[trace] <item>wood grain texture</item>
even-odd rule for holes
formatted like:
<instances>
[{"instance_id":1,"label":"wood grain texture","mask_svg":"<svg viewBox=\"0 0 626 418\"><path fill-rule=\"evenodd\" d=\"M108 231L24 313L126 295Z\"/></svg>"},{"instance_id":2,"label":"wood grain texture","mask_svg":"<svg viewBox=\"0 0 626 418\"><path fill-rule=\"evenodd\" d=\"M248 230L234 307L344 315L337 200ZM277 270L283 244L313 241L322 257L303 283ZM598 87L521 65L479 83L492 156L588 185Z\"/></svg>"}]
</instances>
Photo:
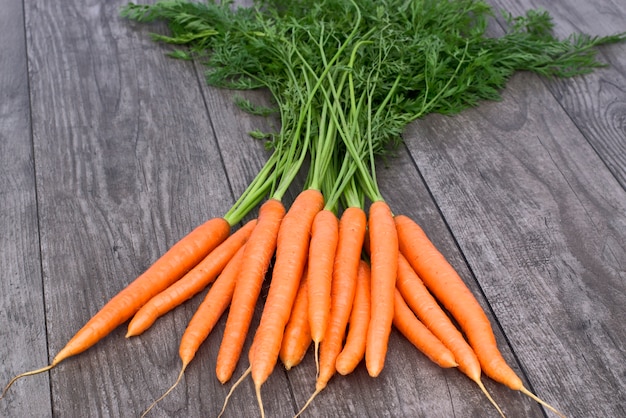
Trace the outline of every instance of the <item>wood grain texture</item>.
<instances>
[{"instance_id":1,"label":"wood grain texture","mask_svg":"<svg viewBox=\"0 0 626 418\"><path fill-rule=\"evenodd\" d=\"M135 27L117 16L122 2L108 3L61 2L53 5L47 2L28 2L26 6L32 100L39 208L43 274L46 285L47 327L51 352L56 353L74 333L110 298L145 269L178 239L209 217L222 216L234 200L227 184L192 64L165 58L163 49L149 40L148 31L158 28ZM154 328L140 339L125 340L122 327L87 354L67 361L51 373L54 414L58 416L137 416L173 381L176 369L178 340L193 310L188 304L157 323Z\"/></svg>"},{"instance_id":2,"label":"wood grain texture","mask_svg":"<svg viewBox=\"0 0 626 418\"><path fill-rule=\"evenodd\" d=\"M4 1L0 15L0 265L2 269L0 276L0 377L3 387L13 375L42 367L48 362L46 328L43 305L43 291L40 261L33 148L30 127L30 116L25 32L21 0ZM31 379L24 379L15 385L12 392L0 402L0 416L11 416L16 410L25 416L45 416L50 414L49 380L47 374ZM31 397L31 393L41 393L37 398Z\"/></svg>"},{"instance_id":3,"label":"wood grain texture","mask_svg":"<svg viewBox=\"0 0 626 418\"><path fill-rule=\"evenodd\" d=\"M247 137L252 129L277 130L277 121L246 115L232 103L237 94L268 105L269 97L265 91L235 92L206 87L201 65L166 58L169 47L151 42L149 31L165 32L163 25L137 25L119 18L119 9L126 1L11 2L0 10L0 139L0 259L4 271L0 279L1 377L45 364L90 316L183 235L209 217L223 215L269 156L262 143ZM626 415L626 335L623 325L626 320L626 222L624 102L624 44L602 48L601 55L611 66L579 79L547 81L529 74L515 75L499 103L487 103L455 117L430 116L407 127L405 144L387 168L378 168L381 190L394 211L415 218L458 271L491 317L503 354L529 387L572 417ZM162 318L142 336L126 340L123 326L88 351L61 364L54 372L20 381L0 404L0 416L111 417L137 416L174 381L179 370L178 341L203 295L198 296ZM394 330L385 369L377 379L370 378L362 364L348 377L335 376L303 417L498 417L476 386L456 370L439 370ZM196 356L179 387L150 412L153 417L217 416L232 382L222 386L215 377L215 362L225 322L223 317ZM624 13L617 0L556 2L492 0L516 15L531 7L543 6L553 14L559 36L578 30L600 35L623 31ZM311 350L302 363L288 373L279 365L262 389L267 417L292 417L314 390L315 366ZM485 384L508 416L534 417L547 415L534 401L485 379ZM260 416L250 378L237 389L224 417ZM283 199L288 206L304 178ZM234 376L247 368L247 350ZM260 318L262 299L257 307L253 328Z\"/></svg>"}]
</instances>

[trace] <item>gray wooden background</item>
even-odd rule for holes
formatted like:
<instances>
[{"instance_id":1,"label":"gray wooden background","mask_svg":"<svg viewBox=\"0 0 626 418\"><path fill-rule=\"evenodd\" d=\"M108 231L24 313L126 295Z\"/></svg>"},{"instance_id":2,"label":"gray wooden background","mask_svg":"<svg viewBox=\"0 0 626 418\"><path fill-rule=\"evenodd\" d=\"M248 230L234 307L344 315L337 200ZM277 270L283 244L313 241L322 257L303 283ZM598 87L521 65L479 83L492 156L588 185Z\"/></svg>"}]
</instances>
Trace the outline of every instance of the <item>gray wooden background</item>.
<instances>
[{"instance_id":1,"label":"gray wooden background","mask_svg":"<svg viewBox=\"0 0 626 418\"><path fill-rule=\"evenodd\" d=\"M247 131L268 126L269 121L244 114L231 103L234 93L206 87L200 66L166 58L167 47L153 43L147 33L164 27L134 25L117 17L123 1L1 0L0 17L0 379L5 382L16 373L44 366L87 319L177 240L207 218L223 215L268 157L260 144L248 138ZM548 80L522 73L512 79L501 102L485 104L454 117L429 116L408 126L404 145L389 168L380 170L382 190L394 210L418 221L465 279L490 315L504 354L531 389L571 417L624 417L626 408L626 44L602 47L599 58L610 65L588 76L565 80ZM48 373L20 380L0 403L0 417L136 417L173 382L179 370L178 340L202 296L197 297L163 318L139 338L125 339L123 326L85 353L66 361ZM336 377L305 413L307 417L497 417L496 413L473 383L455 370L439 370L394 331L386 366L379 378L369 378L363 366L348 377ZM149 415L156 417L216 416L231 384L222 386L213 375L224 319L200 350L180 386ZM566 36L575 30L602 36L626 30L626 5L623 0L489 0L495 6L519 15L529 8L544 7L555 17L557 35ZM310 353L302 364L289 373L278 367L263 389L267 417L290 417L314 390L315 367ZM486 379L486 386L510 417L551 417L533 401ZM226 412L227 417L259 416L250 380L238 389ZM249 92L254 101L268 99L264 92ZM236 371L237 376L247 367L245 360Z\"/></svg>"}]
</instances>

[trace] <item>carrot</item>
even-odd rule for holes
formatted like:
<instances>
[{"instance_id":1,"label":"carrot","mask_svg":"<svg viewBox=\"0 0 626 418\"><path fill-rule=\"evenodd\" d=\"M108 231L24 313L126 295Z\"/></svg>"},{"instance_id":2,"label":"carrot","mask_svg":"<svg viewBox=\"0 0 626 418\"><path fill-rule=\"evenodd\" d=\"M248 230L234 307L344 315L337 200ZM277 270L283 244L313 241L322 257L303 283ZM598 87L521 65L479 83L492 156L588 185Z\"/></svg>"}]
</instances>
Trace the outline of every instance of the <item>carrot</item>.
<instances>
[{"instance_id":1,"label":"carrot","mask_svg":"<svg viewBox=\"0 0 626 418\"><path fill-rule=\"evenodd\" d=\"M450 348L459 362L459 369L473 380L480 379L481 368L477 354L469 347L465 347L466 343L463 336L443 313L433 308L437 302L428 298L419 284L420 278L431 293L448 310L461 326L462 330L467 331L456 316L460 313L458 307L470 297L475 300L464 284L462 293L460 287L452 288L448 280L442 277L436 278L435 269L440 272L443 267L441 258L432 258L433 253L426 253L433 250L434 246L418 240L426 235L419 235L417 230L411 227L418 226L406 216L398 215L395 219L397 227L401 253L404 257L399 260L400 272L402 276L398 281L398 287L407 302L424 324ZM478 305L478 312L464 312L463 315L485 315L482 309ZM424 260L418 260L421 256L426 256L426 261L430 267L425 267ZM408 277L415 273L420 277ZM420 292L418 298L416 292Z\"/></svg>"},{"instance_id":2,"label":"carrot","mask_svg":"<svg viewBox=\"0 0 626 418\"><path fill-rule=\"evenodd\" d=\"M294 201L281 223L277 238L276 257L269 290L263 310L259 326L256 331L250 353L251 374L260 404L260 387L267 379L273 370L278 359L283 335L294 303L307 259L310 237L311 226L315 216L324 207L324 198L320 191L313 189L308 189L301 192Z\"/></svg>"},{"instance_id":3,"label":"carrot","mask_svg":"<svg viewBox=\"0 0 626 418\"><path fill-rule=\"evenodd\" d=\"M308 305L311 334L315 349L315 358L317 364L319 344L324 337L330 313L330 295L334 261L338 238L338 218L331 210L321 210L316 216L312 225L309 255L309 282L308 287L309 301Z\"/></svg>"},{"instance_id":4,"label":"carrot","mask_svg":"<svg viewBox=\"0 0 626 418\"><path fill-rule=\"evenodd\" d=\"M339 224L339 236L333 272L331 291L331 307L328 325L320 346L319 371L316 381L316 387L314 392L298 413L297 417L305 410L315 397L319 393L324 389L336 370L336 360L341 351L346 328L350 315L356 291L356 285L361 256L362 247L366 229L366 214L360 207L350 207L343 212Z\"/></svg>"},{"instance_id":5,"label":"carrot","mask_svg":"<svg viewBox=\"0 0 626 418\"><path fill-rule=\"evenodd\" d=\"M181 369L177 378L173 385L162 395L151 404L142 415L143 418L153 407L170 393L178 385L182 378L186 369L195 356L200 346L208 336L221 316L229 305L231 301L245 246L245 245L238 249L236 253L228 262L224 269L208 292L204 299L191 319L181 339L179 350L179 356L182 362Z\"/></svg>"},{"instance_id":6,"label":"carrot","mask_svg":"<svg viewBox=\"0 0 626 418\"><path fill-rule=\"evenodd\" d=\"M429 239L419 225L409 218L403 215L397 215L395 219L401 252L429 290L455 319L463 331L479 362L482 371L492 379L505 385L514 390L520 391L548 408L557 414L563 416L560 412L525 388L521 380L506 362L498 348L494 333L488 318L476 299L455 270ZM458 364L462 362L457 358Z\"/></svg>"},{"instance_id":7,"label":"carrot","mask_svg":"<svg viewBox=\"0 0 626 418\"><path fill-rule=\"evenodd\" d=\"M257 300L259 296L263 280L276 247L277 234L285 212L284 206L279 200L269 199L260 208L257 223L246 244L240 272L235 288L222 340L218 354L216 369L216 374L220 382L224 383L230 379L239 359L252 318Z\"/></svg>"},{"instance_id":8,"label":"carrot","mask_svg":"<svg viewBox=\"0 0 626 418\"><path fill-rule=\"evenodd\" d=\"M415 272L404 256L400 254L398 258L398 275L396 286L403 299L420 321L424 325L447 347L451 349L455 356L465 359L459 367L462 372L469 375L472 380L480 378L480 366L474 352L468 344L461 333L452 322Z\"/></svg>"},{"instance_id":9,"label":"carrot","mask_svg":"<svg viewBox=\"0 0 626 418\"><path fill-rule=\"evenodd\" d=\"M231 259L210 289L192 317L181 339L179 350L179 355L184 366L190 363L202 343L208 336L217 322L231 302L237 279L241 266L245 249L245 243Z\"/></svg>"},{"instance_id":10,"label":"carrot","mask_svg":"<svg viewBox=\"0 0 626 418\"><path fill-rule=\"evenodd\" d=\"M371 204L369 211L369 241L371 264L371 296L374 301L371 308L371 317L367 333L366 351L365 356L367 370L371 377L376 377L383 370L389 337L391 331L394 313L393 306L398 257L398 242L395 224L390 208L382 199Z\"/></svg>"},{"instance_id":11,"label":"carrot","mask_svg":"<svg viewBox=\"0 0 626 418\"><path fill-rule=\"evenodd\" d=\"M305 268L298 292L293 307L289 321L286 325L279 356L286 369L289 370L299 364L303 359L312 340L308 315L308 269Z\"/></svg>"},{"instance_id":12,"label":"carrot","mask_svg":"<svg viewBox=\"0 0 626 418\"><path fill-rule=\"evenodd\" d=\"M448 318L447 320L437 313L431 312L425 316L421 316L412 299L407 295L405 300L423 322L443 343L447 347L451 350L458 364L458 368L472 380L478 383L481 379L481 368L477 356L471 347L466 341L461 333L452 323ZM432 320L432 316L436 316L436 320Z\"/></svg>"},{"instance_id":13,"label":"carrot","mask_svg":"<svg viewBox=\"0 0 626 418\"><path fill-rule=\"evenodd\" d=\"M336 369L341 375L346 375L352 372L363 358L365 353L366 347L367 331L370 319L371 303L370 267L365 261L361 261L359 267L357 279L355 295L349 321L349 328L345 344L335 363Z\"/></svg>"},{"instance_id":14,"label":"carrot","mask_svg":"<svg viewBox=\"0 0 626 418\"><path fill-rule=\"evenodd\" d=\"M394 318L393 322L396 328L420 351L436 364L443 368L457 367L458 365L452 352L417 318L411 309L407 304L400 291L396 289L394 297Z\"/></svg>"},{"instance_id":15,"label":"carrot","mask_svg":"<svg viewBox=\"0 0 626 418\"><path fill-rule=\"evenodd\" d=\"M465 339L461 333L452 323L449 318L447 319L442 316L437 309L433 309L432 300L428 309L419 310L422 308L417 300L412 300L412 290L403 294L407 303L422 320L425 325L432 331L453 354L458 364L458 369L478 385L485 395L503 417L504 415L500 408L490 395L481 380L481 365L475 352ZM403 222L405 217L399 215L395 217L401 254L405 256L407 261L411 261L410 256L416 254L423 249L414 247L414 251L409 254L405 253L406 245L412 245L406 233L407 230ZM401 287L405 283L407 271L407 263L403 263L399 257L399 262L400 272L405 276L397 282ZM432 290L425 281L424 283L432 292ZM422 293L422 301L426 295ZM438 297L438 293L433 296Z\"/></svg>"},{"instance_id":16,"label":"carrot","mask_svg":"<svg viewBox=\"0 0 626 418\"><path fill-rule=\"evenodd\" d=\"M207 256L182 278L149 300L134 316L129 324L126 337L139 335L151 326L158 318L192 297L214 281L217 276L233 256L245 243L256 224L256 220L251 220L238 230L211 252Z\"/></svg>"},{"instance_id":17,"label":"carrot","mask_svg":"<svg viewBox=\"0 0 626 418\"><path fill-rule=\"evenodd\" d=\"M94 345L112 331L131 317L149 300L184 275L218 245L227 238L230 232L230 225L224 218L213 218L193 230L174 245L149 268L115 296L107 303L80 329L58 353L48 366L15 376L3 390L2 397L13 383L19 378L47 371L59 364L63 360L83 352Z\"/></svg>"}]
</instances>

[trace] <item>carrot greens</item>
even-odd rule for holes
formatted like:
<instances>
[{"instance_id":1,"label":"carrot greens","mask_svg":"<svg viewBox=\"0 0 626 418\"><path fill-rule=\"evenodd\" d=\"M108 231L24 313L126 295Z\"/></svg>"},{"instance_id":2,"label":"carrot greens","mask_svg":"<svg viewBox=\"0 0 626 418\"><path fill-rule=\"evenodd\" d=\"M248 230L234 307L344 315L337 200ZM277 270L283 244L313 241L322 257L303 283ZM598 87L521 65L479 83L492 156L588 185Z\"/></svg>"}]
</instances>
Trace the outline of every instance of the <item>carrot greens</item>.
<instances>
[{"instance_id":1,"label":"carrot greens","mask_svg":"<svg viewBox=\"0 0 626 418\"><path fill-rule=\"evenodd\" d=\"M502 13L505 29L501 36L489 36L488 24L497 14L486 2L475 0L418 1L396 0L374 1L333 0L311 1L258 0L250 7L235 7L231 1L190 2L175 0L146 5L127 4L121 12L122 16L141 22L165 20L172 34L153 34L154 40L176 45L175 57L198 59L206 66L207 83L215 86L239 89L267 88L276 102L282 126L280 136L271 143L289 154L293 149L287 143L318 135L318 139L305 146L320 171L333 159L327 153L319 163L315 152L329 148L338 155L352 153L350 172L358 168L367 196L374 201L382 198L375 181L374 157L388 154L393 145L397 145L406 124L431 112L453 114L486 100L499 100L501 90L514 72L524 70L547 76L571 76L584 74L601 65L595 58L597 46L624 40L624 34L602 37L575 34L563 40L553 37L551 17L543 10L530 10L523 17ZM243 107L254 112L254 107L238 99ZM336 146L319 145L323 141L335 141ZM329 137L337 134L345 140L336 141ZM366 155L368 168L361 166ZM289 175L282 184L289 184Z\"/></svg>"}]
</instances>

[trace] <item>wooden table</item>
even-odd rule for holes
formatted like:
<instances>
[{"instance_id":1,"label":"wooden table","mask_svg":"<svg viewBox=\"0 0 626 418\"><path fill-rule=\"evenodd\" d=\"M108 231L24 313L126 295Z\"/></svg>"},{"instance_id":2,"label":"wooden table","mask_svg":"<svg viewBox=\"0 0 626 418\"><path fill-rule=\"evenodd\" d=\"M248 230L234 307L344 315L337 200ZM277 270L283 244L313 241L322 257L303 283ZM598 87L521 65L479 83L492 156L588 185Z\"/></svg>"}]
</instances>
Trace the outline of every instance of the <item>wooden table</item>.
<instances>
[{"instance_id":1,"label":"wooden table","mask_svg":"<svg viewBox=\"0 0 626 418\"><path fill-rule=\"evenodd\" d=\"M231 103L235 93L206 87L200 65L166 58L167 47L153 43L147 34L164 26L144 27L118 18L118 10L126 1L41 1L3 0L0 17L0 377L4 382L17 373L45 365L93 313L188 231L208 218L223 215L268 157L261 144L248 138L249 130L269 127L267 120L246 115ZM546 80L524 72L513 77L501 102L485 104L454 117L429 116L408 126L404 145L388 169L380 169L382 189L393 209L418 221L471 287L490 316L505 356L531 389L570 417L624 417L626 408L626 44L602 47L599 58L610 65L588 76L565 80ZM175 380L179 367L178 340L202 296L198 296L166 316L141 337L125 339L123 326L85 353L66 361L50 372L20 380L0 402L1 417L136 417ZM377 379L370 378L362 365L349 377L335 377L304 415L311 417L494 417L498 415L473 383L456 370L439 370L394 330L385 369ZM202 347L178 388L152 411L150 416L216 416L232 383L220 385L213 374L225 318ZM490 0L495 5L519 15L529 8L544 7L554 16L559 37L577 31L603 35L626 31L626 10L622 0ZM292 417L314 389L314 362L310 353L302 364L288 373L279 366L262 390L267 417ZM530 399L485 379L485 384L510 418L552 416ZM250 380L237 389L224 417L259 416ZM247 92L246 97L265 101L264 92ZM240 362L237 377L248 365Z\"/></svg>"}]
</instances>

